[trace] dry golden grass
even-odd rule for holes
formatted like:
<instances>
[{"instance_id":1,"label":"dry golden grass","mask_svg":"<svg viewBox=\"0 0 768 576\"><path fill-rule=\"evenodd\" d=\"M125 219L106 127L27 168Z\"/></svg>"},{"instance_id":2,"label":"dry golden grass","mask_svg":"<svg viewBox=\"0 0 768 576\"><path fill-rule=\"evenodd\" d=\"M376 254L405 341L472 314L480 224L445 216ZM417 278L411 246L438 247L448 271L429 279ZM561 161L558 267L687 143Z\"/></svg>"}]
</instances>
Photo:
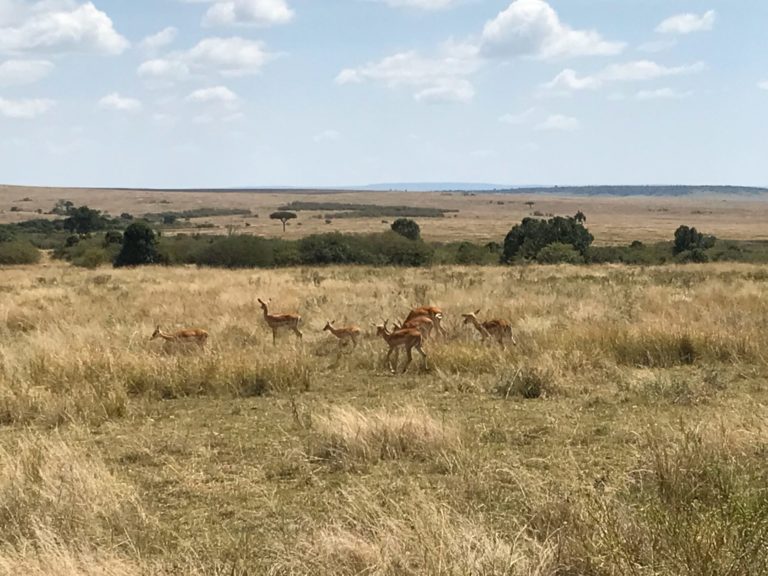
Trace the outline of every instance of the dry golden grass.
<instances>
[{"instance_id":1,"label":"dry golden grass","mask_svg":"<svg viewBox=\"0 0 768 576\"><path fill-rule=\"evenodd\" d=\"M193 223L211 222L217 227L202 233L225 233L229 225L243 233L283 237L280 222L269 220L268 215L282 205L295 201L352 203L433 207L460 211L441 219L418 219L426 240L451 241L501 242L512 226L535 211L542 214L573 215L580 210L587 214L590 231L595 235L597 245L627 244L635 240L647 242L671 240L675 229L683 223L723 239L744 240L768 239L764 223L768 220L768 198L761 196L756 197L705 195L686 197L580 197L545 195L530 196L524 195L480 194L471 197L457 193L352 192L314 194L285 192L271 193L168 192L20 187L0 185L0 224L36 218L35 210L49 211L58 199L67 199L78 205L85 205L117 215L128 212L136 215L210 207L248 209L260 217L243 218L239 216L196 219ZM316 233L335 231L349 233L380 232L390 227L379 218L338 219L328 226L319 212L301 212L298 219L290 223L285 237L293 239ZM9 212L15 205L21 212ZM530 201L536 203L532 208L525 204Z\"/></svg>"},{"instance_id":2,"label":"dry golden grass","mask_svg":"<svg viewBox=\"0 0 768 576\"><path fill-rule=\"evenodd\" d=\"M399 269L336 268L230 272L189 268L87 271L50 263L35 267L3 269L0 279L0 520L0 574L133 575L373 574L658 576L768 574L768 504L764 458L768 446L765 407L768 403L768 267L722 264L637 268L623 266ZM364 326L383 319L401 319L412 306L440 304L449 336L427 342L430 370L391 376L383 362L387 346L368 330L357 349L343 348L322 328L328 318ZM461 325L460 313L476 309L511 320L519 345L505 350L493 343L483 345L473 327ZM256 298L272 298L275 308L297 310L303 317L304 343L285 333L274 347ZM167 352L149 338L158 322L171 330L195 325L211 332L208 349Z\"/></svg>"}]
</instances>

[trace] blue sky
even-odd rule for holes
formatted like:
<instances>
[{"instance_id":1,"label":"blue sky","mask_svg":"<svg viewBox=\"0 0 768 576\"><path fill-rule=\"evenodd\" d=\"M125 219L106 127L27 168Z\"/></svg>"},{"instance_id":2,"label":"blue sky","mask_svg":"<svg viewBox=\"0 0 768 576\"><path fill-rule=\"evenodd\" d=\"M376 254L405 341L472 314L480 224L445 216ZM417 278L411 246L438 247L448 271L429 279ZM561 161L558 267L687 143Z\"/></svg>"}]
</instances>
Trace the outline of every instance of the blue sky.
<instances>
[{"instance_id":1,"label":"blue sky","mask_svg":"<svg viewBox=\"0 0 768 576\"><path fill-rule=\"evenodd\" d=\"M717 0L299 0L0 0L0 182L44 185L189 187L283 185L348 185L387 181L476 181L513 184L642 184L663 183L768 185L765 161L768 151L768 2Z\"/></svg>"}]
</instances>

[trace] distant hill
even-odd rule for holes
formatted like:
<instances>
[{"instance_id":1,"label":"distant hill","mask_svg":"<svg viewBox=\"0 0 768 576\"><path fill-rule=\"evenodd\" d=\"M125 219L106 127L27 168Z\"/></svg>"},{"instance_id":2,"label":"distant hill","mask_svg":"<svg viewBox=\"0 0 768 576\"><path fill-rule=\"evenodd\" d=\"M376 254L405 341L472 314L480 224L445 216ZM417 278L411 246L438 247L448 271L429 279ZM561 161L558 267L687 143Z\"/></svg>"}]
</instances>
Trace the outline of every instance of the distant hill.
<instances>
[{"instance_id":1,"label":"distant hill","mask_svg":"<svg viewBox=\"0 0 768 576\"><path fill-rule=\"evenodd\" d=\"M736 186L692 185L638 185L554 186L535 186L531 185L515 186L497 184L449 182L450 183L385 183L354 187L357 190L386 191L410 191L414 192L443 191L488 192L516 194L547 194L593 196L683 196L699 194L738 195L753 195L768 194L768 188Z\"/></svg>"}]
</instances>

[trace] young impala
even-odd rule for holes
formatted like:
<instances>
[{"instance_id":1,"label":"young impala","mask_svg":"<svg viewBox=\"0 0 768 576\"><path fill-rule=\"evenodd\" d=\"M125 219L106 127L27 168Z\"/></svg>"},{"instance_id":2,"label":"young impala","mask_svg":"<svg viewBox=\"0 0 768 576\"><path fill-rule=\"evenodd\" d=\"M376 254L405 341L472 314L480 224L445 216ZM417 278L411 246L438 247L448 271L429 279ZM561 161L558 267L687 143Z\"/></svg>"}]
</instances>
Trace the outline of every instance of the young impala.
<instances>
[{"instance_id":1,"label":"young impala","mask_svg":"<svg viewBox=\"0 0 768 576\"><path fill-rule=\"evenodd\" d=\"M397 365L399 354L399 347L405 347L407 358L402 372L405 373L412 360L412 349L415 348L420 353L424 360L424 368L427 369L427 354L423 351L422 347L424 339L422 334L417 328L405 328L391 332L387 329L388 319L383 325L379 326L374 325L377 330L377 336L381 336L389 346L389 350L387 354L387 361L391 372L394 374L396 370L393 366L391 360L392 353L395 352L395 366Z\"/></svg>"},{"instance_id":2,"label":"young impala","mask_svg":"<svg viewBox=\"0 0 768 576\"><path fill-rule=\"evenodd\" d=\"M443 313L440 308L433 306L429 306L427 307L421 307L411 310L405 320L406 323L420 317L425 317L430 319L433 323L435 328L439 334L445 336L446 334L441 325L441 321L443 320Z\"/></svg>"},{"instance_id":3,"label":"young impala","mask_svg":"<svg viewBox=\"0 0 768 576\"><path fill-rule=\"evenodd\" d=\"M473 313L461 314L464 319L464 324L472 324L480 333L484 342L489 337L495 338L503 348L505 346L504 339L508 338L516 347L517 343L512 333L511 325L506 320L496 319L482 322L476 317L480 311L479 309Z\"/></svg>"},{"instance_id":4,"label":"young impala","mask_svg":"<svg viewBox=\"0 0 768 576\"><path fill-rule=\"evenodd\" d=\"M334 329L333 324L337 321L328 321L322 331L329 331L339 340L339 344L342 345L346 341L350 341L353 343L353 347L356 348L358 344L358 339L361 334L361 329L357 326L353 325Z\"/></svg>"},{"instance_id":5,"label":"young impala","mask_svg":"<svg viewBox=\"0 0 768 576\"><path fill-rule=\"evenodd\" d=\"M263 311L265 321L273 333L273 345L276 344L276 338L278 329L283 328L290 329L297 335L300 340L304 337L298 327L301 321L301 316L295 313L281 314L270 314L268 310L268 305L259 298L258 301Z\"/></svg>"},{"instance_id":6,"label":"young impala","mask_svg":"<svg viewBox=\"0 0 768 576\"><path fill-rule=\"evenodd\" d=\"M201 349L205 347L209 334L205 330L199 329L187 329L181 330L168 334L163 332L158 324L149 341L161 338L165 341L165 347L176 344L197 344Z\"/></svg>"},{"instance_id":7,"label":"young impala","mask_svg":"<svg viewBox=\"0 0 768 576\"><path fill-rule=\"evenodd\" d=\"M395 329L412 328L418 329L422 334L425 341L429 338L435 325L433 321L428 316L420 316L404 322L401 325L395 324Z\"/></svg>"}]
</instances>

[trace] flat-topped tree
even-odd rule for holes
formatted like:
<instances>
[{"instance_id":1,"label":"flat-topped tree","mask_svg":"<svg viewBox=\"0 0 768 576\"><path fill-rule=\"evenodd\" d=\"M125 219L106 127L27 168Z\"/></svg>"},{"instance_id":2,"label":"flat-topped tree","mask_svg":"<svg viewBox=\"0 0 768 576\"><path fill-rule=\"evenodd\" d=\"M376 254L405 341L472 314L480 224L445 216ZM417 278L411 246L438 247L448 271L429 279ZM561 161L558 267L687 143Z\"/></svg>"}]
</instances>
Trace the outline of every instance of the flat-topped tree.
<instances>
[{"instance_id":1,"label":"flat-topped tree","mask_svg":"<svg viewBox=\"0 0 768 576\"><path fill-rule=\"evenodd\" d=\"M278 211L270 214L270 219L277 220L281 220L283 227L283 232L287 231L286 230L286 225L289 220L297 218L297 214L293 212L285 211Z\"/></svg>"}]
</instances>

